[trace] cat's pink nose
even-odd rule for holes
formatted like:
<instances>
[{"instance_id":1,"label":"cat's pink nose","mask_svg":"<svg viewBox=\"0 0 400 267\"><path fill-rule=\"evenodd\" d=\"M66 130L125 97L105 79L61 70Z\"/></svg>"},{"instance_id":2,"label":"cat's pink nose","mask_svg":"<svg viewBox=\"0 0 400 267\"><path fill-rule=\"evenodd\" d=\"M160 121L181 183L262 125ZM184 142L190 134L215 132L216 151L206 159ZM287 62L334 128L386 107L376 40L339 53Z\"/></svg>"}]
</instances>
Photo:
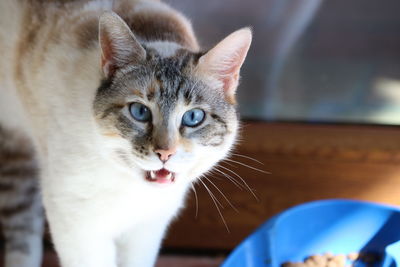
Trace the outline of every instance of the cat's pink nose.
<instances>
[{"instance_id":1,"label":"cat's pink nose","mask_svg":"<svg viewBox=\"0 0 400 267\"><path fill-rule=\"evenodd\" d=\"M176 153L177 149L176 145L167 149L156 149L155 151L159 158L162 162L166 162L170 157Z\"/></svg>"}]
</instances>

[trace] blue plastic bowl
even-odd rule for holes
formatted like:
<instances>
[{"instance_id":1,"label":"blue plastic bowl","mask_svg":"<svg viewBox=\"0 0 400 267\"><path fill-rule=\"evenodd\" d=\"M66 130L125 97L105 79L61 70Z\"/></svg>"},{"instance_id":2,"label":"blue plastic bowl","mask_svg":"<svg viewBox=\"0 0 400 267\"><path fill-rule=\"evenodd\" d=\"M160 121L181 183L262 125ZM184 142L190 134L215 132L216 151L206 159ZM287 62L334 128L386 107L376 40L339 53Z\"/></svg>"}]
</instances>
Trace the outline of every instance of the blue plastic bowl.
<instances>
[{"instance_id":1,"label":"blue plastic bowl","mask_svg":"<svg viewBox=\"0 0 400 267\"><path fill-rule=\"evenodd\" d=\"M297 261L302 262L307 256L329 252L336 254L348 254L354 252L361 252L376 253L382 255L382 262L376 265L385 267L400 266L400 209L393 207L364 202L345 200L323 200L300 205L287 210L267 221L258 229L238 246L228 257L221 267L279 267L283 263L289 261Z\"/></svg>"}]
</instances>

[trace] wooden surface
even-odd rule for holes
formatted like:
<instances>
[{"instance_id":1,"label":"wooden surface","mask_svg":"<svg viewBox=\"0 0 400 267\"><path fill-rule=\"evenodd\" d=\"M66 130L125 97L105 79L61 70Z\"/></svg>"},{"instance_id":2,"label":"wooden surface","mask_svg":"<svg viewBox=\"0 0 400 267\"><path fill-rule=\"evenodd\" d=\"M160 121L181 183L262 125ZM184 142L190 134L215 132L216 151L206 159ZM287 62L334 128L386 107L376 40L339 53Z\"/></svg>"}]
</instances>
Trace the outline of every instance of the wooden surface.
<instances>
[{"instance_id":1,"label":"wooden surface","mask_svg":"<svg viewBox=\"0 0 400 267\"><path fill-rule=\"evenodd\" d=\"M194 256L168 255L161 255L158 260L155 267L218 267L224 259L221 257L216 257ZM50 251L45 252L42 267L60 267L58 260L54 252ZM4 266L2 262L0 262L0 266Z\"/></svg>"},{"instance_id":2,"label":"wooden surface","mask_svg":"<svg viewBox=\"0 0 400 267\"><path fill-rule=\"evenodd\" d=\"M226 179L216 175L210 175L210 180L215 183L238 210L238 213L230 207L218 191L208 181L204 181L225 207L222 212L230 231L228 232L207 192L201 184L197 184L198 206L197 218L194 194L190 193L189 202L184 212L171 228L167 239L164 243L165 248L185 249L230 250L268 218L294 205L314 200L333 198L346 198L400 205L400 128L372 126L321 125L276 123L246 123L243 128L242 141L236 152L260 160L264 165L236 155L233 159L269 172L270 174L261 173L237 164L224 166L238 173L255 191L258 201L247 191L239 189Z\"/></svg>"}]
</instances>

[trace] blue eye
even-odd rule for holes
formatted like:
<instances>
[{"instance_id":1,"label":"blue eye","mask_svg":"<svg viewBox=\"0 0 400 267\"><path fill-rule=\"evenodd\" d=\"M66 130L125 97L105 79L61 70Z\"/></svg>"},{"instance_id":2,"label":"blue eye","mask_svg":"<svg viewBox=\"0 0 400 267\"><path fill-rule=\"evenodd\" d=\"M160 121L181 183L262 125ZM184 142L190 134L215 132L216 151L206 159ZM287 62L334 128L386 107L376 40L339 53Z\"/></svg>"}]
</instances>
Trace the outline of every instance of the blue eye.
<instances>
[{"instance_id":1,"label":"blue eye","mask_svg":"<svg viewBox=\"0 0 400 267\"><path fill-rule=\"evenodd\" d=\"M205 113L203 110L199 109L194 109L187 111L183 116L182 120L182 124L185 126L191 127L195 127L201 124L203 121L205 117Z\"/></svg>"},{"instance_id":2,"label":"blue eye","mask_svg":"<svg viewBox=\"0 0 400 267\"><path fill-rule=\"evenodd\" d=\"M132 103L129 108L131 114L134 119L141 122L147 122L151 120L151 112L149 108L144 105L140 103L134 102L136 103Z\"/></svg>"}]
</instances>

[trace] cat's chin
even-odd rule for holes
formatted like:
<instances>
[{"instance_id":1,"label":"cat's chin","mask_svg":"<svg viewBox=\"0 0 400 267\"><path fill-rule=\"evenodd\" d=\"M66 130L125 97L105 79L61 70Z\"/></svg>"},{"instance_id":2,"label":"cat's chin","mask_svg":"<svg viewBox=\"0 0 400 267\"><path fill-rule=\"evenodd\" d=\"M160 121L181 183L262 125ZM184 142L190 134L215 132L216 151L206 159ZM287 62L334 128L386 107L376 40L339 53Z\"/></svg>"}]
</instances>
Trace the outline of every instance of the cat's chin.
<instances>
[{"instance_id":1,"label":"cat's chin","mask_svg":"<svg viewBox=\"0 0 400 267\"><path fill-rule=\"evenodd\" d=\"M168 170L164 168L163 168L159 170L145 171L145 179L148 181L152 183L166 185L171 184L175 182L175 173Z\"/></svg>"}]
</instances>

